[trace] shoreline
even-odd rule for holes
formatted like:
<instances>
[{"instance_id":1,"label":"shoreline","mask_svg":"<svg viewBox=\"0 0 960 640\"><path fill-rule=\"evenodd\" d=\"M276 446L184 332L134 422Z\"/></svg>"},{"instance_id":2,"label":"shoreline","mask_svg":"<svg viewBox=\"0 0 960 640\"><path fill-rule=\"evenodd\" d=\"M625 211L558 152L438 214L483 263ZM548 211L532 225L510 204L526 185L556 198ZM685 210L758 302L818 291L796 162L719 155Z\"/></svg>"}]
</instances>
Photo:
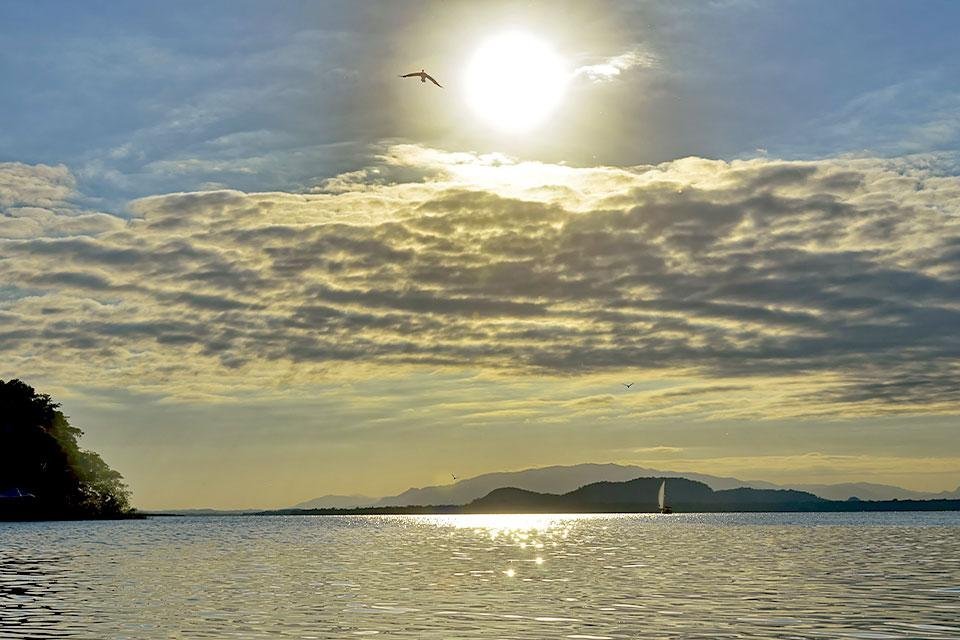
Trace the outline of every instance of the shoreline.
<instances>
[{"instance_id":1,"label":"shoreline","mask_svg":"<svg viewBox=\"0 0 960 640\"><path fill-rule=\"evenodd\" d=\"M436 505L418 506L414 505L402 507L370 507L348 508L255 510L241 512L235 511L194 513L180 512L142 512L147 517L212 517L287 516L361 516L400 515L574 515L611 514L658 514L658 508L620 506L620 508L586 507L568 510L555 508L500 510L475 508L457 505ZM714 506L673 506L673 514L744 513L851 513L914 512L943 512L960 511L960 500L902 501L887 501L838 502L827 505L799 505L787 508L722 508Z\"/></svg>"}]
</instances>

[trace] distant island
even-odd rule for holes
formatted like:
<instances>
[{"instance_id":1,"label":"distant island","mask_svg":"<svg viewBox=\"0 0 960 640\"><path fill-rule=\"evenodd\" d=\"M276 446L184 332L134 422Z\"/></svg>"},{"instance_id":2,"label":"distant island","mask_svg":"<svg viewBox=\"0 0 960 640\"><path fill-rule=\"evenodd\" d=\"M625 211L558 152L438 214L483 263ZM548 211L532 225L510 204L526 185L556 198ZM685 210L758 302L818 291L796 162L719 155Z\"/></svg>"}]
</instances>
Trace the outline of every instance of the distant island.
<instances>
[{"instance_id":1,"label":"distant island","mask_svg":"<svg viewBox=\"0 0 960 640\"><path fill-rule=\"evenodd\" d=\"M79 448L77 439L82 436L82 430L72 426L49 395L40 393L22 381L16 379L8 381L0 380L0 520L102 519L139 517L129 504L130 493L120 474L109 467L97 453Z\"/></svg>"},{"instance_id":2,"label":"distant island","mask_svg":"<svg viewBox=\"0 0 960 640\"><path fill-rule=\"evenodd\" d=\"M810 493L829 500L844 501L853 497L874 501L947 499L960 501L960 487L953 490L935 492L911 490L896 486L862 482L849 482L837 484L805 484L801 483L779 484L760 480L718 476L676 469L661 469L612 463L589 463L570 465L556 465L511 471L489 472L476 476L457 479L454 483L410 488L398 494L378 497L359 495L323 495L298 503L266 508L316 509L368 507L394 507L412 505L464 505L485 496L495 489L513 487L541 493L563 494L593 483L602 481L621 482L643 477L679 477L702 482L715 490L731 489L744 487L758 489L791 489Z\"/></svg>"},{"instance_id":3,"label":"distant island","mask_svg":"<svg viewBox=\"0 0 960 640\"><path fill-rule=\"evenodd\" d=\"M805 491L778 489L735 488L715 491L705 483L678 477L643 477L621 482L595 482L563 494L543 493L510 487L495 489L484 496L462 505L418 505L304 509L292 508L256 512L252 515L353 515L442 514L573 513L653 513L658 511L657 492L662 482L666 479L668 502L675 513L740 512L856 512L879 511L947 511L960 510L960 499L902 500L829 500Z\"/></svg>"}]
</instances>

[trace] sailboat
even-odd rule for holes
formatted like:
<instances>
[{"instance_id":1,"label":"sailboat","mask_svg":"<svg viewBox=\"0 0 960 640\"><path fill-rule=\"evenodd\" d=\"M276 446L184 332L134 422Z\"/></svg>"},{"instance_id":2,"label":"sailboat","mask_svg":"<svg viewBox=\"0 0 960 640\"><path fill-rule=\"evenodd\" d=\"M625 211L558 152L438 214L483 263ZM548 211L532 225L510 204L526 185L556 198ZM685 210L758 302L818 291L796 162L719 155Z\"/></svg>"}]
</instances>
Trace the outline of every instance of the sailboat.
<instances>
[{"instance_id":1,"label":"sailboat","mask_svg":"<svg viewBox=\"0 0 960 640\"><path fill-rule=\"evenodd\" d=\"M665 486L666 482L664 478L661 484L658 494L658 498L659 512L662 514L668 514L672 513L672 508L666 504L665 497Z\"/></svg>"}]
</instances>

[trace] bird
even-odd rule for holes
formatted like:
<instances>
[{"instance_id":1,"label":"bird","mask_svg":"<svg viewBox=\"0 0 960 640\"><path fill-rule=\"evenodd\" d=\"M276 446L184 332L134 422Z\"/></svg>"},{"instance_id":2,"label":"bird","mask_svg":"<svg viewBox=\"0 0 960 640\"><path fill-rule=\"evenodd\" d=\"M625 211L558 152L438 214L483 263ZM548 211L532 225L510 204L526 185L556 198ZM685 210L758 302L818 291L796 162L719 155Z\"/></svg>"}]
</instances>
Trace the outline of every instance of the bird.
<instances>
[{"instance_id":1,"label":"bird","mask_svg":"<svg viewBox=\"0 0 960 640\"><path fill-rule=\"evenodd\" d=\"M633 386L634 383L632 382L628 384L626 383L622 383L622 387L623 386L628 389Z\"/></svg>"},{"instance_id":2,"label":"bird","mask_svg":"<svg viewBox=\"0 0 960 640\"><path fill-rule=\"evenodd\" d=\"M454 481L456 481L458 479L457 476L452 473L449 475L451 475Z\"/></svg>"},{"instance_id":3,"label":"bird","mask_svg":"<svg viewBox=\"0 0 960 640\"><path fill-rule=\"evenodd\" d=\"M402 78L415 77L419 77L421 81L425 83L428 79L434 84L438 87L443 88L441 84L435 79L430 75L426 73L422 68L419 72L414 72L398 76Z\"/></svg>"}]
</instances>

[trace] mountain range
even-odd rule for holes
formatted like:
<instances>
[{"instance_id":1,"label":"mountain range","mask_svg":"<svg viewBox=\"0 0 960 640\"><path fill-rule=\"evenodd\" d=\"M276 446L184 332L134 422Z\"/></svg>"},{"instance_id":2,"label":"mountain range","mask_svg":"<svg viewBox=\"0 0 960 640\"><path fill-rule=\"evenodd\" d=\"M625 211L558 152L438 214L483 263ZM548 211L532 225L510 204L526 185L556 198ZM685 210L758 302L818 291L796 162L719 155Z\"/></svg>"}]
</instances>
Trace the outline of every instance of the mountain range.
<instances>
[{"instance_id":1,"label":"mountain range","mask_svg":"<svg viewBox=\"0 0 960 640\"><path fill-rule=\"evenodd\" d=\"M896 500L870 501L858 499L828 500L807 492L788 489L761 489L742 487L715 491L703 482L676 477L640 477L620 482L602 481L588 484L563 494L538 492L514 487L501 487L464 505L446 504L391 506L372 506L353 508L286 509L254 513L249 515L318 515L476 514L545 513L654 513L659 511L657 500L659 487L666 486L666 503L677 513L746 512L860 512L883 511L960 511L960 500L939 499L929 500Z\"/></svg>"},{"instance_id":2,"label":"mountain range","mask_svg":"<svg viewBox=\"0 0 960 640\"><path fill-rule=\"evenodd\" d=\"M780 485L768 482L694 473L666 471L629 465L587 463L569 466L553 466L510 472L489 473L461 480L451 484L409 489L399 494L380 498L358 495L326 495L294 505L293 509L310 509L372 507L397 507L411 505L465 505L505 487L546 494L565 494L589 484L600 482L622 482L641 477L675 477L700 482L715 491L743 488L771 490L791 490L804 492L829 500L846 500L850 498L865 500L895 500L960 499L960 487L951 492L930 493L914 491L895 486L869 483L815 484Z\"/></svg>"}]
</instances>

